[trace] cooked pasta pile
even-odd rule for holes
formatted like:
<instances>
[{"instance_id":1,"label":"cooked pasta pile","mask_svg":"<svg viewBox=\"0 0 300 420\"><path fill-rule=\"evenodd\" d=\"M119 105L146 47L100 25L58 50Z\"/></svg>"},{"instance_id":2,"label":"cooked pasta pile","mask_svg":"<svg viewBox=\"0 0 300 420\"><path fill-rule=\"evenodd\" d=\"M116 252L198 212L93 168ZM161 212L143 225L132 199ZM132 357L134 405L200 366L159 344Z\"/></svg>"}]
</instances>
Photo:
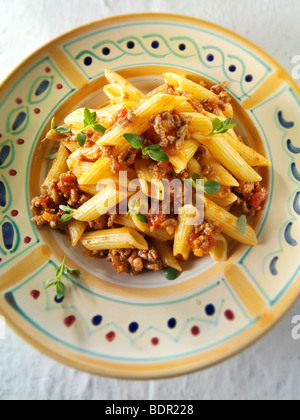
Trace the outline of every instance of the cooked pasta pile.
<instances>
[{"instance_id":1,"label":"cooked pasta pile","mask_svg":"<svg viewBox=\"0 0 300 420\"><path fill-rule=\"evenodd\" d=\"M188 261L192 254L200 258L209 254L215 261L226 261L228 251L228 237L248 246L257 245L256 234L246 220L260 210L268 196L268 189L261 186L262 178L254 168L271 165L266 158L247 146L236 132L232 123L233 109L223 84L209 88L203 81L199 84L177 74L169 73L163 75L164 84L146 95L117 73L107 70L105 74L109 83L103 89L110 102L97 109L79 109L66 116L64 127L57 127L53 118L47 140L57 142L58 152L48 157L54 161L41 189L41 195L32 199L33 222L39 226L48 225L52 228L68 232L73 247L81 243L93 257L106 258L119 273L140 274L146 269L160 271L168 267L179 274L182 270L181 261ZM167 195L164 182L171 183L175 180L183 185L190 184L192 192L192 202L185 206L184 193L170 189L168 207L165 200ZM201 193L205 217L198 222L190 223L191 217L197 213L196 196ZM135 182L136 189L126 188ZM175 211L175 204L179 203L179 212Z\"/></svg>"}]
</instances>

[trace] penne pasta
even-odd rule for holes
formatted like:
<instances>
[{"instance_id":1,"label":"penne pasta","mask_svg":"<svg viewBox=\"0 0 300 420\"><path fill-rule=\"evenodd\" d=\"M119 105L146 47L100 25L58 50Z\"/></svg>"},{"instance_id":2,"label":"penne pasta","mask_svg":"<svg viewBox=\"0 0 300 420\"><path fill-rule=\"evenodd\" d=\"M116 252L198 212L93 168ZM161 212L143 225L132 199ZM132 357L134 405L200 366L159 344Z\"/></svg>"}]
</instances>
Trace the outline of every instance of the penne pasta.
<instances>
[{"instance_id":1,"label":"penne pasta","mask_svg":"<svg viewBox=\"0 0 300 420\"><path fill-rule=\"evenodd\" d=\"M183 115L191 120L189 124L189 129L190 133L194 133L200 134L203 136L208 136L212 131L212 124L209 118L202 114L198 113L193 113L185 112L187 113L183 113Z\"/></svg>"},{"instance_id":2,"label":"penne pasta","mask_svg":"<svg viewBox=\"0 0 300 420\"><path fill-rule=\"evenodd\" d=\"M178 215L178 220L179 224L175 232L173 253L175 257L177 257L186 261L188 260L191 249L189 242L189 236L192 232L195 224L192 221L197 213L197 209L192 206L186 206L181 209L181 213Z\"/></svg>"},{"instance_id":3,"label":"penne pasta","mask_svg":"<svg viewBox=\"0 0 300 420\"><path fill-rule=\"evenodd\" d=\"M97 231L85 234L82 236L81 241L82 245L91 251L107 250L120 249L131 249L148 250L148 244L144 237L134 229L126 228L121 228L119 229L108 229L100 231Z\"/></svg>"},{"instance_id":4,"label":"penne pasta","mask_svg":"<svg viewBox=\"0 0 300 420\"><path fill-rule=\"evenodd\" d=\"M106 68L105 72L105 76L108 81L112 84L119 85L122 90L123 93L130 98L138 103L141 99L145 99L146 97L142 92L120 75L117 73Z\"/></svg>"},{"instance_id":5,"label":"penne pasta","mask_svg":"<svg viewBox=\"0 0 300 420\"><path fill-rule=\"evenodd\" d=\"M223 234L218 233L213 235L213 238L217 241L216 245L213 250L209 253L212 259L216 261L217 262L222 262L227 261L228 257L228 244L226 239Z\"/></svg>"},{"instance_id":6,"label":"penne pasta","mask_svg":"<svg viewBox=\"0 0 300 420\"><path fill-rule=\"evenodd\" d=\"M86 223L73 219L69 222L68 227L72 246L75 247L80 240L82 236L86 229Z\"/></svg>"},{"instance_id":7,"label":"penne pasta","mask_svg":"<svg viewBox=\"0 0 300 420\"><path fill-rule=\"evenodd\" d=\"M102 125L108 129L115 121L121 109L125 107L129 110L131 110L138 106L139 106L139 102L129 101L124 101L121 103L107 106L98 110L90 109L91 112L96 112L97 118L98 123ZM81 129L84 125L84 108L81 108L74 111L65 118L65 122L66 126L71 128L75 133Z\"/></svg>"},{"instance_id":8,"label":"penne pasta","mask_svg":"<svg viewBox=\"0 0 300 420\"><path fill-rule=\"evenodd\" d=\"M213 137L203 137L193 133L193 137L206 147L212 154L216 158L223 164L226 169L230 172L239 180L250 182L258 182L263 181L261 177L239 154L227 141L222 135Z\"/></svg>"},{"instance_id":9,"label":"penne pasta","mask_svg":"<svg viewBox=\"0 0 300 420\"><path fill-rule=\"evenodd\" d=\"M255 232L251 226L247 225L246 230L244 234L241 233L238 227L238 218L224 209L214 203L207 198L205 198L205 218L212 222L217 222L221 225L223 229L223 233L234 239L239 242L246 245L251 246L257 245L257 240Z\"/></svg>"},{"instance_id":10,"label":"penne pasta","mask_svg":"<svg viewBox=\"0 0 300 420\"><path fill-rule=\"evenodd\" d=\"M106 257L119 274L125 273L136 275L147 269L161 273L168 280L177 278L184 269L179 261L188 261L191 255L198 258L211 258L217 262L228 261L228 237L246 246L257 245L257 237L247 218L261 211L268 196L268 190L262 182L262 176L254 169L272 165L267 158L245 144L232 125L233 109L229 102L229 98L222 85L209 89L204 82L196 83L182 75L169 72L163 75L164 83L146 95L118 73L107 69L105 75L107 82L103 89L107 97L104 103L95 109L83 108L76 109L64 118L65 126L56 128L54 118L46 139L55 143L59 149L41 189L41 195L32 199L33 222L68 232L73 248L80 244L86 248L85 254L100 258Z\"/></svg>"},{"instance_id":11,"label":"penne pasta","mask_svg":"<svg viewBox=\"0 0 300 420\"><path fill-rule=\"evenodd\" d=\"M183 144L180 150L175 154L169 154L169 159L171 163L174 167L176 173L179 173L183 171L187 168L188 163L193 157L199 148L199 142L193 139L189 139L191 140L186 140Z\"/></svg>"},{"instance_id":12,"label":"penne pasta","mask_svg":"<svg viewBox=\"0 0 300 420\"><path fill-rule=\"evenodd\" d=\"M182 76L172 73L164 73L163 77L166 83L174 88L179 92L183 94L189 93L194 98L198 101L201 102L206 99L217 98L217 95L211 91L207 89L201 85L190 80ZM233 117L233 112L232 107L230 104L226 104L224 113L226 117Z\"/></svg>"},{"instance_id":13,"label":"penne pasta","mask_svg":"<svg viewBox=\"0 0 300 420\"><path fill-rule=\"evenodd\" d=\"M92 221L98 219L102 215L107 213L122 201L128 198L132 193L125 191L119 191L109 185L84 204L77 210L74 216L75 219L86 222Z\"/></svg>"},{"instance_id":14,"label":"penne pasta","mask_svg":"<svg viewBox=\"0 0 300 420\"><path fill-rule=\"evenodd\" d=\"M99 145L104 146L128 146L128 144L123 137L124 134L132 133L140 135L150 127L150 117L160 112L168 111L172 110L185 100L184 98L170 95L160 95L158 94L144 101L136 110L134 120L125 127L123 127L117 124L110 129L97 143Z\"/></svg>"},{"instance_id":15,"label":"penne pasta","mask_svg":"<svg viewBox=\"0 0 300 420\"><path fill-rule=\"evenodd\" d=\"M169 242L165 242L163 243L155 239L152 239L151 242L152 243L159 253L165 265L165 266L174 268L180 272L184 271L183 270L178 260L174 257L173 252L172 246Z\"/></svg>"},{"instance_id":16,"label":"penne pasta","mask_svg":"<svg viewBox=\"0 0 300 420\"><path fill-rule=\"evenodd\" d=\"M69 155L69 153L65 146L61 145L58 151L58 153L54 160L51 168L42 186L42 191L44 191L53 181L58 180L60 175L68 171L68 167L67 162Z\"/></svg>"}]
</instances>

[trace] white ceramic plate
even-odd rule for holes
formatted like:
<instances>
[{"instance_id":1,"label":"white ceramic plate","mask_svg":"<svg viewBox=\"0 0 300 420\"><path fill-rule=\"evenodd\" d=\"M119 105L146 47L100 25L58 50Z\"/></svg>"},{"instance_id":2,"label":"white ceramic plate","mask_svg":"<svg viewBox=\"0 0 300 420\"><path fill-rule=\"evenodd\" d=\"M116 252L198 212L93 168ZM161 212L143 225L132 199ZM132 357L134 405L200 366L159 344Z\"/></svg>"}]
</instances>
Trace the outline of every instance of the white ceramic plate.
<instances>
[{"instance_id":1,"label":"white ceramic plate","mask_svg":"<svg viewBox=\"0 0 300 420\"><path fill-rule=\"evenodd\" d=\"M236 34L212 24L191 18L164 14L140 14L114 17L81 27L51 42L22 63L0 88L0 256L1 260L0 309L9 325L35 347L52 357L75 368L107 376L135 379L159 378L184 374L209 366L237 353L256 340L272 327L291 306L299 295L300 191L300 165L298 137L300 116L299 88L282 68L261 50ZM234 246L226 263L215 263L207 258L186 265L185 273L175 282L168 282L159 274L150 273L134 278L125 275L118 277L108 263L86 257L80 248L74 252L66 238L43 229L38 230L31 222L30 202L47 170L44 158L48 146L40 143L54 114L58 120L80 106L99 106L104 98L102 91L105 67L118 71L141 89L149 90L161 82L161 74L167 70L181 72L196 80L205 79L217 82L227 80L227 87L233 98L235 114L246 138L272 161L272 167L265 174L271 193L265 211L254 223L260 244L254 248ZM55 301L55 289L44 290L44 282L53 278L55 266L60 263L65 254L70 267L79 267L83 272L83 283L67 278L68 294L62 302Z\"/></svg>"}]
</instances>

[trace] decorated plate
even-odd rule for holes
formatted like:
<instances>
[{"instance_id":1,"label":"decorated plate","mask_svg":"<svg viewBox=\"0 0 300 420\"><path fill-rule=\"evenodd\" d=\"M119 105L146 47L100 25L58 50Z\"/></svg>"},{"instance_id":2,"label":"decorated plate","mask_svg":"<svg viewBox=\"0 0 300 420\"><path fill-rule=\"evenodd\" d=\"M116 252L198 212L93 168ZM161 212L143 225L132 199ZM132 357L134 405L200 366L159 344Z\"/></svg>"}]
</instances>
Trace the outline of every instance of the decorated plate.
<instances>
[{"instance_id":1,"label":"decorated plate","mask_svg":"<svg viewBox=\"0 0 300 420\"><path fill-rule=\"evenodd\" d=\"M192 18L163 14L139 14L113 17L81 27L51 42L23 62L0 87L0 255L0 309L7 323L28 342L49 356L74 368L106 376L131 379L160 378L186 374L219 362L239 352L258 339L279 321L297 299L299 294L300 194L300 146L297 142L300 117L299 88L284 70L269 56L251 43L226 29ZM167 71L178 71L193 78L219 83L226 79L239 125L249 141L273 163L265 173L271 195L262 214L252 222L258 237L258 246L251 248L240 245L233 246L227 262L217 263L208 258L187 264L183 275L171 283L155 272L135 277L127 275L117 276L107 263L88 258L81 250L74 251L66 237L36 227L31 221L30 203L47 171L47 163L44 158L48 145L41 142L54 115L61 120L71 111L83 106L98 107L103 101L104 72L106 68L117 71L142 90L148 91L162 83L161 75ZM71 276L64 278L69 291L63 300L58 300L54 288L45 289L45 283L53 278L55 269L65 256L69 266L83 270L83 282Z\"/></svg>"}]
</instances>

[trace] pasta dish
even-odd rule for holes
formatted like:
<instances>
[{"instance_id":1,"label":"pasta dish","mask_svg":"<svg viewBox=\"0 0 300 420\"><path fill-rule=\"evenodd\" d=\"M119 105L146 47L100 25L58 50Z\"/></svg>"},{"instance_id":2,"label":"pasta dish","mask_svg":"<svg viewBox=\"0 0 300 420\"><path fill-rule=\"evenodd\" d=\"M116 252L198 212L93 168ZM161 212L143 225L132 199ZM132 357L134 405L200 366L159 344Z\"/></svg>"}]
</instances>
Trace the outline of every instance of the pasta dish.
<instances>
[{"instance_id":1,"label":"pasta dish","mask_svg":"<svg viewBox=\"0 0 300 420\"><path fill-rule=\"evenodd\" d=\"M209 254L215 261L226 261L228 252L228 237L248 246L257 245L256 235L247 218L260 211L268 196L268 189L262 185L262 177L256 168L270 166L269 160L248 146L235 129L233 109L224 83L211 87L204 82L196 83L183 76L173 73L163 74L164 84L148 94L142 92L120 75L107 69L105 75L108 82L104 89L109 101L97 109L81 108L66 116L63 126L56 126L54 118L46 140L54 142L57 150L46 158L51 160L51 168L41 188L41 194L32 199L33 222L40 226L47 226L69 234L72 247L82 245L93 257L107 260L120 273L130 273L135 276L147 269L162 273L170 280L176 279L182 271L182 261L188 261L192 255L201 258Z\"/></svg>"}]
</instances>

